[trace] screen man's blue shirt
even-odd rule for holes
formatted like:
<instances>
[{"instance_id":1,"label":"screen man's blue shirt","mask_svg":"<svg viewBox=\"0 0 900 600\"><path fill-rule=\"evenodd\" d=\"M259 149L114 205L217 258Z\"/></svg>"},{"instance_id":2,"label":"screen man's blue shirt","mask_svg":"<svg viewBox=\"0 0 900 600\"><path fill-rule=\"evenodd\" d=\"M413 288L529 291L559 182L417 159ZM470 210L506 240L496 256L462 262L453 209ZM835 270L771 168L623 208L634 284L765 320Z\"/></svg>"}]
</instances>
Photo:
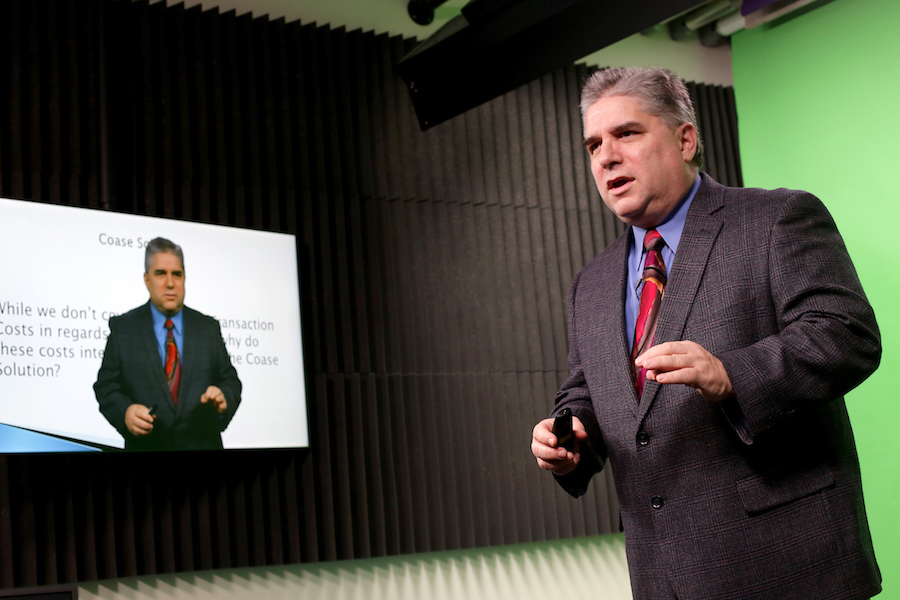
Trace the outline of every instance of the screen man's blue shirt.
<instances>
[{"instance_id":1,"label":"screen man's blue shirt","mask_svg":"<svg viewBox=\"0 0 900 600\"><path fill-rule=\"evenodd\" d=\"M167 331L165 327L165 323L168 317L164 316L151 302L150 304L153 321L153 328L158 344L158 348L161 359L161 364L165 367ZM183 310L180 310L177 314L171 317L173 324L173 331L180 362L183 368L184 361L183 358Z\"/></svg>"}]
</instances>

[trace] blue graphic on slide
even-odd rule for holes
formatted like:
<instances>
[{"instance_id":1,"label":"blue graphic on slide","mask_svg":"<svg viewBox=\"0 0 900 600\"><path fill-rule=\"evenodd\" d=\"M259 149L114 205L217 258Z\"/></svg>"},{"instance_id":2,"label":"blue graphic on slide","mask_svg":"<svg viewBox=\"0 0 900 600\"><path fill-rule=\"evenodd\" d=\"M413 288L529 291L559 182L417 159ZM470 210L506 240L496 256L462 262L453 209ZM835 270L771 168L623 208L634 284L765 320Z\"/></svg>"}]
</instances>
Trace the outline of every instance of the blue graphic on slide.
<instances>
[{"instance_id":1,"label":"blue graphic on slide","mask_svg":"<svg viewBox=\"0 0 900 600\"><path fill-rule=\"evenodd\" d=\"M16 427L0 424L0 453L34 453L57 452L97 452L102 450L96 447L66 440Z\"/></svg>"}]
</instances>

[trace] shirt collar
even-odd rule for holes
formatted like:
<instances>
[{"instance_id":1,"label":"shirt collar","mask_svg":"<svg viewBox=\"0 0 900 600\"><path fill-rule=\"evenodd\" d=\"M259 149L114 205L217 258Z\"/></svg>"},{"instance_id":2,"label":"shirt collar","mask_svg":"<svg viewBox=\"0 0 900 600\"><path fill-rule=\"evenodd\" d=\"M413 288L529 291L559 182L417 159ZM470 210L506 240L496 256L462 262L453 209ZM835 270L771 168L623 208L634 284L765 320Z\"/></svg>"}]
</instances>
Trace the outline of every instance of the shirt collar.
<instances>
[{"instance_id":1,"label":"shirt collar","mask_svg":"<svg viewBox=\"0 0 900 600\"><path fill-rule=\"evenodd\" d=\"M171 317L167 317L157 309L151 301L150 306L153 320L154 330L164 329L166 319L171 318L173 322L173 328L176 333L182 333L183 313L183 309Z\"/></svg>"},{"instance_id":2,"label":"shirt collar","mask_svg":"<svg viewBox=\"0 0 900 600\"><path fill-rule=\"evenodd\" d=\"M662 237L673 253L677 252L677 248L681 238L687 214L701 183L701 176L697 174L691 187L687 194L681 199L676 207L655 229ZM643 244L645 235L649 230L632 225L634 247L632 251L640 257L643 253Z\"/></svg>"}]
</instances>

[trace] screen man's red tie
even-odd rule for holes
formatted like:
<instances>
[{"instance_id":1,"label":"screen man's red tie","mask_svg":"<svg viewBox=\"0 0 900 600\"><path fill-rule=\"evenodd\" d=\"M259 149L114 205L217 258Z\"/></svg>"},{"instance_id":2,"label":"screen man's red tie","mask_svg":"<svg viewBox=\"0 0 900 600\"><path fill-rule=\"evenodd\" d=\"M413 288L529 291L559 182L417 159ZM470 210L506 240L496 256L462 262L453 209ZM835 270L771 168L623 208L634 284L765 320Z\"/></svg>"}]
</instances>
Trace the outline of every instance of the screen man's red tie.
<instances>
[{"instance_id":1,"label":"screen man's red tie","mask_svg":"<svg viewBox=\"0 0 900 600\"><path fill-rule=\"evenodd\" d=\"M171 319L166 319L165 326L167 330L166 345L166 355L165 368L167 380L174 404L177 405L178 401L178 389L180 381L180 361L178 352L174 337L173 329L174 325Z\"/></svg>"},{"instance_id":2,"label":"screen man's red tie","mask_svg":"<svg viewBox=\"0 0 900 600\"><path fill-rule=\"evenodd\" d=\"M661 253L666 244L659 233L654 229L647 232L644 239L644 247L646 255L642 276L643 287L641 293L638 317L636 321L633 347L631 356L637 394L640 399L646 379L646 369L642 368L638 369L633 362L637 357L653 345L656 329L657 321L667 279L666 269Z\"/></svg>"}]
</instances>

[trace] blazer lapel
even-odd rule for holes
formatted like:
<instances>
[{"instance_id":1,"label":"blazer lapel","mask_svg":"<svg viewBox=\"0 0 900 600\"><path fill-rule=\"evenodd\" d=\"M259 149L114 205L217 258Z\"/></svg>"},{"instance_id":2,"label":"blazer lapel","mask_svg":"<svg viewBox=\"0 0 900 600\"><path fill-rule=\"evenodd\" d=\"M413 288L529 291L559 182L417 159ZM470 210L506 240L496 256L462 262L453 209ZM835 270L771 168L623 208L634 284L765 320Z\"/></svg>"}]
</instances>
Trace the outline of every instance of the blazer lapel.
<instances>
[{"instance_id":1,"label":"blazer lapel","mask_svg":"<svg viewBox=\"0 0 900 600\"><path fill-rule=\"evenodd\" d=\"M189 311L186 307L182 307L183 317L182 356L181 375L179 387L179 407L183 407L188 399L181 396L181 391L185 391L189 389L189 384L192 373L192 361L184 361L184 356L189 356L193 349L193 345L190 341L198 339L191 337L191 332L196 332L196 323L194 319L194 314Z\"/></svg>"},{"instance_id":2,"label":"blazer lapel","mask_svg":"<svg viewBox=\"0 0 900 600\"><path fill-rule=\"evenodd\" d=\"M588 286L597 297L590 301L591 306L614 307L610 310L597 310L593 308L579 312L578 318L584 320L583 329L587 336L596 335L596 340L585 339L586 347L599 347L601 351L591 355L596 356L596 362L591 368L604 372L604 379L612 377L609 381L610 389L627 390L620 396L629 404L629 408L633 415L637 416L638 402L630 362L630 350L627 346L627 338L625 330L624 305L627 282L627 262L628 250L632 242L631 227L623 234L606 250L611 253L610 268L604 269L598 272L597 281ZM612 373L608 374L611 366Z\"/></svg>"},{"instance_id":3,"label":"blazer lapel","mask_svg":"<svg viewBox=\"0 0 900 600\"><path fill-rule=\"evenodd\" d=\"M681 340L687 318L691 310L714 243L722 227L723 187L710 180L705 174L701 174L702 182L688 212L678 249L669 274L658 322L655 344ZM643 419L656 397L661 385L655 382L647 382L641 399L639 417Z\"/></svg>"}]
</instances>

